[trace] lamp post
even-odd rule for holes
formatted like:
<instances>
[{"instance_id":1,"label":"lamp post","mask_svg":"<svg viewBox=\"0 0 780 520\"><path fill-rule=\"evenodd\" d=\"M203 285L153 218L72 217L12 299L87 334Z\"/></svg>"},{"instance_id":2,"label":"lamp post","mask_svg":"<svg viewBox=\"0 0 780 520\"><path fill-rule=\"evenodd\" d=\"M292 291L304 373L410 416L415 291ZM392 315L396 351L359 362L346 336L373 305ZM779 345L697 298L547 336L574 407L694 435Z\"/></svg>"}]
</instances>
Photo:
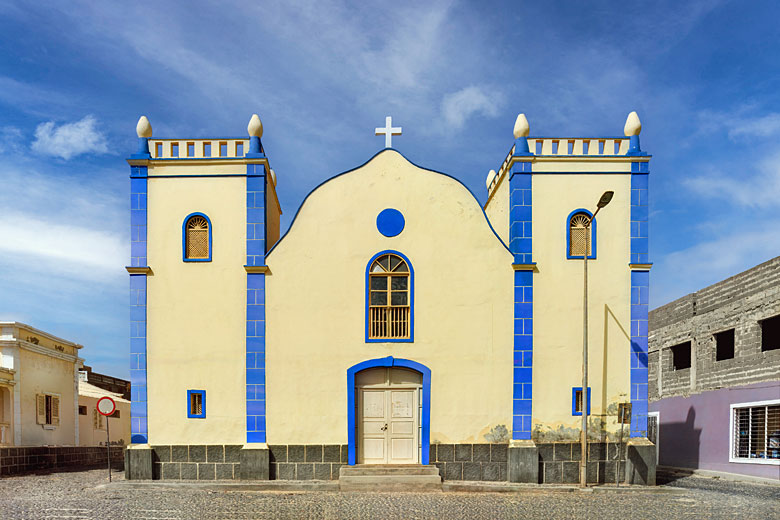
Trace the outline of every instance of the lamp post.
<instances>
[{"instance_id":1,"label":"lamp post","mask_svg":"<svg viewBox=\"0 0 780 520\"><path fill-rule=\"evenodd\" d=\"M582 415L581 438L581 456L580 479L580 486L584 488L587 484L587 451L588 389L588 277L587 262L590 249L590 226L600 209L608 205L614 195L614 191L605 191L598 201L596 210L585 225L585 248L583 256L584 279L583 308L583 358L582 385L580 397Z\"/></svg>"}]
</instances>

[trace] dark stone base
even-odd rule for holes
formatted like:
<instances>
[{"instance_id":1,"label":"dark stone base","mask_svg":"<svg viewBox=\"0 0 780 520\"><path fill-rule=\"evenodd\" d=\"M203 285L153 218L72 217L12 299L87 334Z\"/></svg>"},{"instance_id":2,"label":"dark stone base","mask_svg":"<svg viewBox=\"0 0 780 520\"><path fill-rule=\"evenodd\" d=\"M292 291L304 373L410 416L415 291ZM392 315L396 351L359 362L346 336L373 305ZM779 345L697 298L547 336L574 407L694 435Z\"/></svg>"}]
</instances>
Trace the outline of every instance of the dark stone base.
<instances>
[{"instance_id":1,"label":"dark stone base","mask_svg":"<svg viewBox=\"0 0 780 520\"><path fill-rule=\"evenodd\" d=\"M153 479L153 450L150 448L132 448L125 451L125 476L126 480L149 480Z\"/></svg>"},{"instance_id":2,"label":"dark stone base","mask_svg":"<svg viewBox=\"0 0 780 520\"><path fill-rule=\"evenodd\" d=\"M498 481L507 481L508 444L488 444L431 444L429 462L438 467L442 480Z\"/></svg>"},{"instance_id":3,"label":"dark stone base","mask_svg":"<svg viewBox=\"0 0 780 520\"><path fill-rule=\"evenodd\" d=\"M152 479L159 480L231 480L240 478L240 460L242 449L242 445L157 445L151 447L152 455Z\"/></svg>"},{"instance_id":4,"label":"dark stone base","mask_svg":"<svg viewBox=\"0 0 780 520\"><path fill-rule=\"evenodd\" d=\"M539 458L538 447L531 441L518 441L509 447L509 481L517 483L537 483L539 480Z\"/></svg>"},{"instance_id":5,"label":"dark stone base","mask_svg":"<svg viewBox=\"0 0 780 520\"><path fill-rule=\"evenodd\" d=\"M348 445L270 445L270 478L281 480L338 480L340 467L348 462Z\"/></svg>"},{"instance_id":6,"label":"dark stone base","mask_svg":"<svg viewBox=\"0 0 780 520\"><path fill-rule=\"evenodd\" d=\"M539 467L538 482L549 484L575 484L580 482L581 443L575 442L561 442L559 443L543 443L537 444L539 456ZM626 468L626 443L622 445L620 449L618 443L588 443L587 483L615 483L619 465L619 479L621 483L625 482Z\"/></svg>"},{"instance_id":7,"label":"dark stone base","mask_svg":"<svg viewBox=\"0 0 780 520\"><path fill-rule=\"evenodd\" d=\"M18 475L43 470L51 470L55 471L68 469L107 466L107 448L98 446L82 446L78 447L0 447L0 476ZM125 446L111 446L112 469L123 469Z\"/></svg>"},{"instance_id":8,"label":"dark stone base","mask_svg":"<svg viewBox=\"0 0 780 520\"><path fill-rule=\"evenodd\" d=\"M633 438L628 443L626 472L628 484L635 484L651 486L656 486L656 446L646 438Z\"/></svg>"},{"instance_id":9,"label":"dark stone base","mask_svg":"<svg viewBox=\"0 0 780 520\"><path fill-rule=\"evenodd\" d=\"M247 445L242 448L240 455L240 480L269 480L270 476L270 451L266 445L257 446Z\"/></svg>"}]
</instances>

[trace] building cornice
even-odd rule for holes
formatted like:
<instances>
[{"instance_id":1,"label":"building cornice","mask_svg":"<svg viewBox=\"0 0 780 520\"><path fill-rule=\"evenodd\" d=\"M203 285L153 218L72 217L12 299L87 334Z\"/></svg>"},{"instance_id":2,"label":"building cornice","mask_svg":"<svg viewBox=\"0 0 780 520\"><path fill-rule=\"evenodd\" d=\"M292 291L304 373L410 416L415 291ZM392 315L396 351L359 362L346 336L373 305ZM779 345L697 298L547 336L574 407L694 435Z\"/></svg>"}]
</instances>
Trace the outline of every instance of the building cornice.
<instances>
[{"instance_id":1,"label":"building cornice","mask_svg":"<svg viewBox=\"0 0 780 520\"><path fill-rule=\"evenodd\" d=\"M0 324L0 328L5 327L13 327L26 329L35 334L46 338L57 343L61 343L65 345L79 349L83 348L83 346L56 336L21 322L6 322L2 321Z\"/></svg>"}]
</instances>

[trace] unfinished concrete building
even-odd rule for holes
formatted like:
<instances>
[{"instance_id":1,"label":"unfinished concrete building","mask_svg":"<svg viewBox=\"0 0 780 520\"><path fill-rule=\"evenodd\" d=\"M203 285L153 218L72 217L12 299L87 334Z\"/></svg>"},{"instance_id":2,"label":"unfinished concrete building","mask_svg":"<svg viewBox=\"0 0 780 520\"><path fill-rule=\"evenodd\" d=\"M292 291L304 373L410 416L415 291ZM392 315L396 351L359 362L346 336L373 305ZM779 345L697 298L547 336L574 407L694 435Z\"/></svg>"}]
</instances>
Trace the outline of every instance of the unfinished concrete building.
<instances>
[{"instance_id":1,"label":"unfinished concrete building","mask_svg":"<svg viewBox=\"0 0 780 520\"><path fill-rule=\"evenodd\" d=\"M649 390L651 425L658 425L659 464L664 466L707 470L780 479L780 256L769 261L651 311L649 315Z\"/></svg>"}]
</instances>

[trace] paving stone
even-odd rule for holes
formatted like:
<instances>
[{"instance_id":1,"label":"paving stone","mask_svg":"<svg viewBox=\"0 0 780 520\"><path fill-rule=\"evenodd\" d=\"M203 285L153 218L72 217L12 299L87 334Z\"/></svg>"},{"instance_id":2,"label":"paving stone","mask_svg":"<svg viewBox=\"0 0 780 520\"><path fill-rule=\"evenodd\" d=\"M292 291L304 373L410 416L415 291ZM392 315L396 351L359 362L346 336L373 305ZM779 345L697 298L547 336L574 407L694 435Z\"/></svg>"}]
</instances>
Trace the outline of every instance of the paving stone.
<instances>
[{"instance_id":1,"label":"paving stone","mask_svg":"<svg viewBox=\"0 0 780 520\"><path fill-rule=\"evenodd\" d=\"M198 473L198 480L215 480L215 463L200 463L197 465Z\"/></svg>"},{"instance_id":2,"label":"paving stone","mask_svg":"<svg viewBox=\"0 0 780 520\"><path fill-rule=\"evenodd\" d=\"M197 480L198 476L197 468L198 464L196 463L181 463L181 480Z\"/></svg>"},{"instance_id":3,"label":"paving stone","mask_svg":"<svg viewBox=\"0 0 780 520\"><path fill-rule=\"evenodd\" d=\"M314 464L308 463L297 463L296 474L297 472L296 478L299 480L312 480L314 477Z\"/></svg>"},{"instance_id":4,"label":"paving stone","mask_svg":"<svg viewBox=\"0 0 780 520\"><path fill-rule=\"evenodd\" d=\"M269 445L270 456L270 462L287 462L287 445Z\"/></svg>"},{"instance_id":5,"label":"paving stone","mask_svg":"<svg viewBox=\"0 0 780 520\"><path fill-rule=\"evenodd\" d=\"M208 445L207 448L206 458L207 462L220 463L224 462L224 445Z\"/></svg>"},{"instance_id":6,"label":"paving stone","mask_svg":"<svg viewBox=\"0 0 780 520\"><path fill-rule=\"evenodd\" d=\"M508 444L491 444L491 453L490 458L491 462L497 462L504 463L508 462Z\"/></svg>"},{"instance_id":7,"label":"paving stone","mask_svg":"<svg viewBox=\"0 0 780 520\"><path fill-rule=\"evenodd\" d=\"M473 461L478 462L490 462L490 444L473 444Z\"/></svg>"},{"instance_id":8,"label":"paving stone","mask_svg":"<svg viewBox=\"0 0 780 520\"><path fill-rule=\"evenodd\" d=\"M544 462L543 465L544 476L543 477L543 483L548 484L555 484L562 483L562 462Z\"/></svg>"},{"instance_id":9,"label":"paving stone","mask_svg":"<svg viewBox=\"0 0 780 520\"><path fill-rule=\"evenodd\" d=\"M236 463L240 463L240 457L242 446L240 445L225 445L225 462Z\"/></svg>"},{"instance_id":10,"label":"paving stone","mask_svg":"<svg viewBox=\"0 0 780 520\"><path fill-rule=\"evenodd\" d=\"M562 483L567 484L573 484L579 482L579 462L562 462Z\"/></svg>"},{"instance_id":11,"label":"paving stone","mask_svg":"<svg viewBox=\"0 0 780 520\"><path fill-rule=\"evenodd\" d=\"M188 445L172 445L171 448L171 462L187 462L189 457L188 449Z\"/></svg>"},{"instance_id":12,"label":"paving stone","mask_svg":"<svg viewBox=\"0 0 780 520\"><path fill-rule=\"evenodd\" d=\"M472 444L456 444L455 447L455 461L468 462L473 460L472 448Z\"/></svg>"},{"instance_id":13,"label":"paving stone","mask_svg":"<svg viewBox=\"0 0 780 520\"><path fill-rule=\"evenodd\" d=\"M454 461L454 445L450 444L439 444L437 447L437 462L450 462Z\"/></svg>"},{"instance_id":14,"label":"paving stone","mask_svg":"<svg viewBox=\"0 0 780 520\"><path fill-rule=\"evenodd\" d=\"M336 462L336 463L340 462L340 453L341 449L340 445L325 445L323 449L323 462Z\"/></svg>"},{"instance_id":15,"label":"paving stone","mask_svg":"<svg viewBox=\"0 0 780 520\"><path fill-rule=\"evenodd\" d=\"M229 463L215 463L215 478L219 480L234 480L233 469L233 464Z\"/></svg>"},{"instance_id":16,"label":"paving stone","mask_svg":"<svg viewBox=\"0 0 780 520\"><path fill-rule=\"evenodd\" d=\"M303 445L288 445L288 462L305 462L305 449Z\"/></svg>"},{"instance_id":17,"label":"paving stone","mask_svg":"<svg viewBox=\"0 0 780 520\"><path fill-rule=\"evenodd\" d=\"M465 462L463 465L463 480L476 481L481 480L481 468L482 464L478 462Z\"/></svg>"},{"instance_id":18,"label":"paving stone","mask_svg":"<svg viewBox=\"0 0 780 520\"><path fill-rule=\"evenodd\" d=\"M290 463L279 463L277 468L278 472L278 479L283 480L295 480L296 476L296 464Z\"/></svg>"},{"instance_id":19,"label":"paving stone","mask_svg":"<svg viewBox=\"0 0 780 520\"><path fill-rule=\"evenodd\" d=\"M482 463L482 480L487 481L500 481L500 472L499 463L491 462L489 463Z\"/></svg>"},{"instance_id":20,"label":"paving stone","mask_svg":"<svg viewBox=\"0 0 780 520\"><path fill-rule=\"evenodd\" d=\"M553 460L558 461L568 461L572 460L572 445L569 443L555 443L554 446Z\"/></svg>"},{"instance_id":21,"label":"paving stone","mask_svg":"<svg viewBox=\"0 0 780 520\"><path fill-rule=\"evenodd\" d=\"M445 480L463 480L463 464L459 462L447 462L445 468Z\"/></svg>"},{"instance_id":22,"label":"paving stone","mask_svg":"<svg viewBox=\"0 0 780 520\"><path fill-rule=\"evenodd\" d=\"M181 463L175 462L169 463L162 463L162 478L165 480L177 480L181 478Z\"/></svg>"},{"instance_id":23,"label":"paving stone","mask_svg":"<svg viewBox=\"0 0 780 520\"><path fill-rule=\"evenodd\" d=\"M319 480L330 480L331 476L331 463L314 463L314 479Z\"/></svg>"},{"instance_id":24,"label":"paving stone","mask_svg":"<svg viewBox=\"0 0 780 520\"><path fill-rule=\"evenodd\" d=\"M322 462L323 458L323 445L305 445L305 462Z\"/></svg>"},{"instance_id":25,"label":"paving stone","mask_svg":"<svg viewBox=\"0 0 780 520\"><path fill-rule=\"evenodd\" d=\"M189 445L189 462L206 462L206 445Z\"/></svg>"}]
</instances>

